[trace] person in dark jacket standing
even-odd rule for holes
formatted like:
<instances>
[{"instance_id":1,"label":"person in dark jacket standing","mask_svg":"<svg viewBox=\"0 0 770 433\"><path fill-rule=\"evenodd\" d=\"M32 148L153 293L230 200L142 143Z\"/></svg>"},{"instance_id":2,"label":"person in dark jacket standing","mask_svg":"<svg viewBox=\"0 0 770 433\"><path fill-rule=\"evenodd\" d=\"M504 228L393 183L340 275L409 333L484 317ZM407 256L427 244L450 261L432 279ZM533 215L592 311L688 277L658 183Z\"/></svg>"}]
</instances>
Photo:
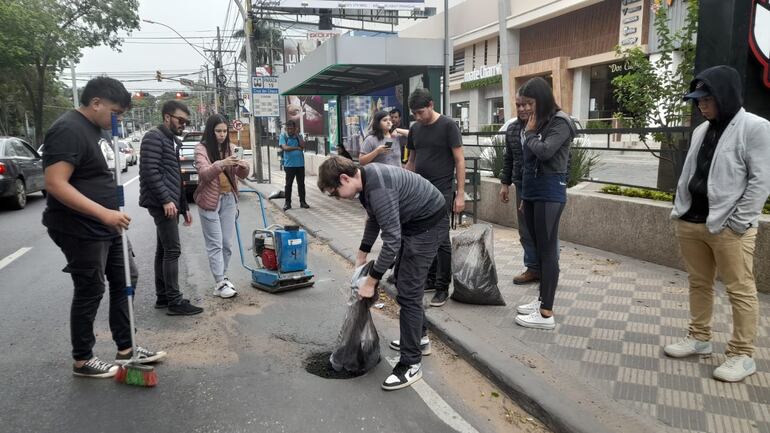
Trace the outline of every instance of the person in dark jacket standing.
<instances>
[{"instance_id":1,"label":"person in dark jacket standing","mask_svg":"<svg viewBox=\"0 0 770 433\"><path fill-rule=\"evenodd\" d=\"M366 281L359 289L358 295L367 299L374 295L376 286L385 272L400 255L399 271L396 276L397 301L399 305L400 338L396 347L400 352L399 361L381 386L386 390L396 390L409 386L422 377L421 358L430 350L420 340L426 333L425 313L422 304L428 271L436 255L442 237L449 229L444 195L427 179L396 166L374 163L358 168L354 162L338 156L332 156L319 166L318 188L331 196L354 200L356 195L367 212L366 225L355 263L360 266L366 263L367 256L378 236L382 238L382 248Z\"/></svg>"},{"instance_id":2,"label":"person in dark jacket standing","mask_svg":"<svg viewBox=\"0 0 770 433\"><path fill-rule=\"evenodd\" d=\"M178 224L179 215L183 216L185 226L192 225L192 216L187 204L185 192L183 188L178 152L179 140L175 137L182 134L184 127L190 123L188 108L182 103L173 100L165 103L162 108L163 123L145 134L140 145L140 195L139 202L140 206L147 208L156 225L157 241L155 260L156 308L168 308L167 315L192 315L201 313L203 309L193 305L187 299L183 299L179 286L178 263L181 252Z\"/></svg>"},{"instance_id":3,"label":"person in dark jacket standing","mask_svg":"<svg viewBox=\"0 0 770 433\"><path fill-rule=\"evenodd\" d=\"M676 233L688 272L690 320L687 336L680 341L664 346L665 355L676 358L712 354L712 320L715 276L719 275L725 286L732 309L733 332L726 348L727 360L713 371L713 378L728 382L737 382L755 373L757 367L753 357L758 327L759 305L753 269L758 220L770 190L770 122L742 109L742 89L740 75L735 69L723 65L706 69L693 80L685 100L693 100L707 121L695 128L679 182L671 217L676 220Z\"/></svg>"},{"instance_id":4,"label":"person in dark jacket standing","mask_svg":"<svg viewBox=\"0 0 770 433\"><path fill-rule=\"evenodd\" d=\"M576 133L576 127L568 115L560 110L555 101L551 87L543 78L537 77L527 81L519 91L525 110L530 112L524 131L522 154L522 200L521 207L530 235L535 242L540 273L539 299L527 304L518 306L515 322L521 326L542 329L552 329L556 326L553 314L553 305L560 272L559 268L558 233L560 217L566 203L566 192L570 146Z\"/></svg>"},{"instance_id":5,"label":"person in dark jacket standing","mask_svg":"<svg viewBox=\"0 0 770 433\"><path fill-rule=\"evenodd\" d=\"M508 203L510 199L510 185L514 184L515 203L517 214L517 223L520 242L524 251L523 260L526 270L513 278L513 283L518 285L536 282L540 280L540 271L537 256L536 246L531 236L521 209L522 185L522 145L524 132L530 113L525 108L523 97L517 96L515 104L517 112L517 118L512 121L505 130L505 142L506 146L503 167L501 175L501 188L499 194L501 202Z\"/></svg>"},{"instance_id":6,"label":"person in dark jacket standing","mask_svg":"<svg viewBox=\"0 0 770 433\"><path fill-rule=\"evenodd\" d=\"M105 288L104 276L109 283L109 324L113 339L117 347L116 364L130 359L132 354L131 331L129 322L122 239L119 231L128 229L131 219L129 215L119 210L115 181L101 151L102 129L110 129L112 114L120 115L131 106L131 95L120 82L108 77L98 77L89 81L83 89L79 108L65 113L56 120L46 133L44 158L47 205L43 213L43 221L51 238L64 253L67 263L64 271L71 275L74 289L70 313L70 326L74 376L102 378L115 376L118 365L100 360L92 354L95 340L93 325ZM147 363L160 360L167 354L137 347L137 355L140 362ZM132 271L131 284L136 286L135 275ZM133 267L133 260L129 257L129 266Z\"/></svg>"}]
</instances>

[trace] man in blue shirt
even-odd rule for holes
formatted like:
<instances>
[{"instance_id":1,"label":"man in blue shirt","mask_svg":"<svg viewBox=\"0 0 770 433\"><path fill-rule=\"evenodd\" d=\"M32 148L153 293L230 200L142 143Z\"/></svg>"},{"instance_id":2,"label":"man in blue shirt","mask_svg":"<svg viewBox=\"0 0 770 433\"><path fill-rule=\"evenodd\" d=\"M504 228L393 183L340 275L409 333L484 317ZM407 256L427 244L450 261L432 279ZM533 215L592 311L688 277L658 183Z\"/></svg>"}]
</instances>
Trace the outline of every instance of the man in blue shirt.
<instances>
[{"instance_id":1,"label":"man in blue shirt","mask_svg":"<svg viewBox=\"0 0 770 433\"><path fill-rule=\"evenodd\" d=\"M306 203L305 196L305 189L304 180L305 176L304 159L304 142L301 137L297 134L297 126L295 121L290 120L285 123L285 132L280 135L279 141L279 145L283 151L283 163L286 176L285 193L285 200L284 211L291 209L292 185L296 177L298 187L298 191L301 207L306 209L310 206Z\"/></svg>"}]
</instances>

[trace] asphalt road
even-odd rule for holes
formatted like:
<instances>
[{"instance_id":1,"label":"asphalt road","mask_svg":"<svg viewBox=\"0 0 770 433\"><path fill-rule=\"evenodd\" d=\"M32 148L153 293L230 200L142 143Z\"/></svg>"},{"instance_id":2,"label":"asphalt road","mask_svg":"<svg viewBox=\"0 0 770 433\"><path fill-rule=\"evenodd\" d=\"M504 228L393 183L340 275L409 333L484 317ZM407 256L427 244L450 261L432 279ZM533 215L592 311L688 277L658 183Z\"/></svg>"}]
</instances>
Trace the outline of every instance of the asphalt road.
<instances>
[{"instance_id":1,"label":"asphalt road","mask_svg":"<svg viewBox=\"0 0 770 433\"><path fill-rule=\"evenodd\" d=\"M381 339L383 361L371 372L355 379L337 380L319 378L304 371L304 361L309 355L332 349L345 312L350 266L325 246L312 241L309 266L316 274L315 287L274 295L251 289L249 273L240 265L237 252L230 265L230 277L241 291L233 300L215 299L196 210L193 227L181 227L183 251L180 274L183 294L206 309L200 316L170 317L154 309L153 260L155 245L155 227L146 211L138 207L138 180L127 186L127 210L133 217L129 235L134 245L140 272L136 303L139 344L169 351L169 358L157 367L160 384L152 389L131 387L106 380L74 378L71 373L68 311L72 292L70 276L61 272L65 264L63 255L48 237L39 220L45 205L43 197L31 197L26 209L19 211L0 210L0 277L0 432L351 432L356 431L409 432L544 431L465 363L436 341L433 355L424 359L425 377L420 386L389 393L380 390L380 382L386 377L397 354L387 348L387 340L398 337L392 304L374 314ZM97 317L95 355L110 360L115 350L109 332L105 299ZM240 205L242 226L249 234L257 225L258 208L254 197L244 194ZM286 222L281 214L268 211L270 222ZM123 178L130 182L138 173L136 165Z\"/></svg>"}]
</instances>

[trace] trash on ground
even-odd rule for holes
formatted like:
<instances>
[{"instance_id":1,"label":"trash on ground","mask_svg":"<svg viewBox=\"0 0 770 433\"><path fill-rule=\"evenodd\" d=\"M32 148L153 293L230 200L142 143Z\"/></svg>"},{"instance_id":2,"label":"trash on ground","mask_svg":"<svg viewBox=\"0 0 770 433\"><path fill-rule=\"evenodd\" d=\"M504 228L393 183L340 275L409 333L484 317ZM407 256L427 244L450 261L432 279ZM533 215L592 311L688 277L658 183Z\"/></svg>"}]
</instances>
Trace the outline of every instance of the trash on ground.
<instances>
[{"instance_id":1,"label":"trash on ground","mask_svg":"<svg viewBox=\"0 0 770 433\"><path fill-rule=\"evenodd\" d=\"M468 229L452 237L452 268L454 289L451 298L455 301L471 304L484 305L506 305L498 287L498 282L493 250L493 231L491 226L487 224L475 224Z\"/></svg>"}]
</instances>

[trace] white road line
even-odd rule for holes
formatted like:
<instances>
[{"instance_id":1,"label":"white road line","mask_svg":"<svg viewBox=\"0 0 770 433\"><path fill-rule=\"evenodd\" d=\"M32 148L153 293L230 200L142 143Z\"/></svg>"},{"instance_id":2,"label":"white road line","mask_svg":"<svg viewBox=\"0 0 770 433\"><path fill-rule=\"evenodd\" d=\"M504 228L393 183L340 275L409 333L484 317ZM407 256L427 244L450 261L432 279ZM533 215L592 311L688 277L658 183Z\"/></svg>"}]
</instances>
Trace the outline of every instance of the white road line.
<instances>
[{"instance_id":1,"label":"white road line","mask_svg":"<svg viewBox=\"0 0 770 433\"><path fill-rule=\"evenodd\" d=\"M10 255L0 260L0 271L15 260L23 255L31 249L30 247L23 247L18 250Z\"/></svg>"},{"instance_id":2,"label":"white road line","mask_svg":"<svg viewBox=\"0 0 770 433\"><path fill-rule=\"evenodd\" d=\"M126 186L135 181L139 178L139 175L136 176L128 181L123 183L123 186Z\"/></svg>"},{"instance_id":3,"label":"white road line","mask_svg":"<svg viewBox=\"0 0 770 433\"><path fill-rule=\"evenodd\" d=\"M413 383L411 387L420 397L438 418L444 422L454 430L460 433L480 433L471 425L458 413L423 379ZM398 357L391 358L386 357L387 362L394 367L398 361Z\"/></svg>"}]
</instances>

